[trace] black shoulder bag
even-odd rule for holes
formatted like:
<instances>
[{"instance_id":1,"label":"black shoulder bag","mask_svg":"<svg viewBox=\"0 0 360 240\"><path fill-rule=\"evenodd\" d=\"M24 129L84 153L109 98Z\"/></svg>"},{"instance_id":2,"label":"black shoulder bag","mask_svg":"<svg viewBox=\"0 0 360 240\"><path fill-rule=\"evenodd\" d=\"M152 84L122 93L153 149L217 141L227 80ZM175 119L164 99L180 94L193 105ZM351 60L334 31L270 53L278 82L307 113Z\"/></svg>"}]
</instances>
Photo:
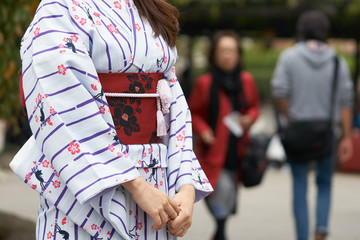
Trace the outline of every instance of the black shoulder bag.
<instances>
[{"instance_id":1,"label":"black shoulder bag","mask_svg":"<svg viewBox=\"0 0 360 240\"><path fill-rule=\"evenodd\" d=\"M337 56L334 57L335 65L334 74L332 84L330 115L329 120L309 120L289 122L289 125L280 131L280 137L286 153L289 162L298 163L321 159L328 157L332 154L333 142L333 132L332 128L334 115L333 117L335 98L335 93L338 80L338 69L339 61Z\"/></svg>"}]
</instances>

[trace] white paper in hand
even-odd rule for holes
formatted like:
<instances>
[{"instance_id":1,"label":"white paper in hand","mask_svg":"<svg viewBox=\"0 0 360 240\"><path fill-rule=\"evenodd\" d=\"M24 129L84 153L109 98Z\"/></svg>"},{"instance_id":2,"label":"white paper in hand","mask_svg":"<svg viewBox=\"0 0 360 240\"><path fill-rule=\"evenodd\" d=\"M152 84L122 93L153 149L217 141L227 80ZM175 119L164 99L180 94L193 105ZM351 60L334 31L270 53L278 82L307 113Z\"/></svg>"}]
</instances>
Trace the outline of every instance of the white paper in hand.
<instances>
[{"instance_id":1,"label":"white paper in hand","mask_svg":"<svg viewBox=\"0 0 360 240\"><path fill-rule=\"evenodd\" d=\"M242 136L243 134L243 129L241 125L240 124L240 120L241 116L239 112L234 112L236 111L232 112L223 119L224 123L233 134L238 138Z\"/></svg>"}]
</instances>

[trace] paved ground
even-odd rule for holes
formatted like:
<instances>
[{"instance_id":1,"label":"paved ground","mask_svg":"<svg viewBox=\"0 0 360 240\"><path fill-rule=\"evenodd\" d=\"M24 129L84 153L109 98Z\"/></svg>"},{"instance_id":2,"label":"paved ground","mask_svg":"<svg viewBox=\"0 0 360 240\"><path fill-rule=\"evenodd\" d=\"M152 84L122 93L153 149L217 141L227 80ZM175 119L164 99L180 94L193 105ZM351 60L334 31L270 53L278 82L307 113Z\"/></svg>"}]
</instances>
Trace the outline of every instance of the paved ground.
<instances>
[{"instance_id":1,"label":"paved ground","mask_svg":"<svg viewBox=\"0 0 360 240\"><path fill-rule=\"evenodd\" d=\"M290 202L290 177L288 169L285 167L280 170L274 169L269 169L266 174L263 182L261 186L251 189L244 189L243 187L239 193L239 210L238 214L231 218L228 225L228 234L229 240L293 240L293 227ZM334 181L334 198L332 206L331 223L331 235L329 240L360 240L360 174L356 175L352 174L336 173ZM23 183L13 173L3 167L0 171L0 211L12 214L35 222L37 213L38 197L36 193ZM193 224L184 240L206 240L210 239L214 228L214 224L205 207L204 202L201 201L195 205ZM309 193L310 207L313 211L314 205L315 188L312 186ZM312 173L309 180L313 181Z\"/></svg>"}]
</instances>

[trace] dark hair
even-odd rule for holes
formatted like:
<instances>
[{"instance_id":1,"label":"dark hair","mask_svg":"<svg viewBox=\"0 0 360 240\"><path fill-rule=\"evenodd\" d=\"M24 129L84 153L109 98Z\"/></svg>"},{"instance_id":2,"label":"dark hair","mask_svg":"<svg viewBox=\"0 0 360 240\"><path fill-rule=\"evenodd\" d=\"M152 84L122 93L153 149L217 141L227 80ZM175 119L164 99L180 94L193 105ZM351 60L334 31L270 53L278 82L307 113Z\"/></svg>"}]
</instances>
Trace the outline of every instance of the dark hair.
<instances>
[{"instance_id":1,"label":"dark hair","mask_svg":"<svg viewBox=\"0 0 360 240\"><path fill-rule=\"evenodd\" d=\"M179 24L178 22L179 12L176 7L175 7L163 0L135 0L136 7L138 8L139 14L147 19L152 27L152 28L155 33L155 37L162 36L167 43L171 47L175 46L176 42L177 35L179 31Z\"/></svg>"},{"instance_id":2,"label":"dark hair","mask_svg":"<svg viewBox=\"0 0 360 240\"><path fill-rule=\"evenodd\" d=\"M238 45L238 50L239 56L242 56L243 51L240 43L240 38L238 34L235 31L231 30L222 30L215 33L212 38L210 47L209 52L209 59L208 57L209 63L210 65L215 66L215 53L219 42L221 38L226 37L231 37L235 39Z\"/></svg>"},{"instance_id":3,"label":"dark hair","mask_svg":"<svg viewBox=\"0 0 360 240\"><path fill-rule=\"evenodd\" d=\"M298 20L297 25L297 32L299 40L307 40L311 39L326 42L330 29L330 23L328 18L325 13L319 10L308 10L301 14Z\"/></svg>"}]
</instances>

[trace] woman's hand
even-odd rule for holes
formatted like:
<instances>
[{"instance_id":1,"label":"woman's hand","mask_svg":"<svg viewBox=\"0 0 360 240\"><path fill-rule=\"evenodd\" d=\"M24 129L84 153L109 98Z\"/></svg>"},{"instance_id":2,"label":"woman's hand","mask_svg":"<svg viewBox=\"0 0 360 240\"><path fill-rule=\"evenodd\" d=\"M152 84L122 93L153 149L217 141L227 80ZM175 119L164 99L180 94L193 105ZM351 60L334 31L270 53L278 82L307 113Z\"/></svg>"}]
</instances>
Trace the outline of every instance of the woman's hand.
<instances>
[{"instance_id":1,"label":"woman's hand","mask_svg":"<svg viewBox=\"0 0 360 240\"><path fill-rule=\"evenodd\" d=\"M240 117L240 124L244 130L249 130L253 123L254 122L252 117L249 115L244 115Z\"/></svg>"},{"instance_id":2,"label":"woman's hand","mask_svg":"<svg viewBox=\"0 0 360 240\"><path fill-rule=\"evenodd\" d=\"M179 215L168 223L168 230L171 235L178 237L183 237L190 227L192 223L192 218L193 210L195 195L195 190L193 186L191 185L185 185L181 187L179 191L173 198L179 205L180 211Z\"/></svg>"},{"instance_id":3,"label":"woman's hand","mask_svg":"<svg viewBox=\"0 0 360 240\"><path fill-rule=\"evenodd\" d=\"M203 132L202 132L200 136L203 142L207 145L212 145L215 141L215 139L212 129L209 129L207 130Z\"/></svg>"},{"instance_id":4,"label":"woman's hand","mask_svg":"<svg viewBox=\"0 0 360 240\"><path fill-rule=\"evenodd\" d=\"M141 176L133 180L122 184L131 194L134 201L138 204L140 208L148 214L153 219L154 223L152 229L157 231L163 228L167 222L171 219L175 219L180 213L180 209L177 202L169 197L166 193L149 185Z\"/></svg>"}]
</instances>

